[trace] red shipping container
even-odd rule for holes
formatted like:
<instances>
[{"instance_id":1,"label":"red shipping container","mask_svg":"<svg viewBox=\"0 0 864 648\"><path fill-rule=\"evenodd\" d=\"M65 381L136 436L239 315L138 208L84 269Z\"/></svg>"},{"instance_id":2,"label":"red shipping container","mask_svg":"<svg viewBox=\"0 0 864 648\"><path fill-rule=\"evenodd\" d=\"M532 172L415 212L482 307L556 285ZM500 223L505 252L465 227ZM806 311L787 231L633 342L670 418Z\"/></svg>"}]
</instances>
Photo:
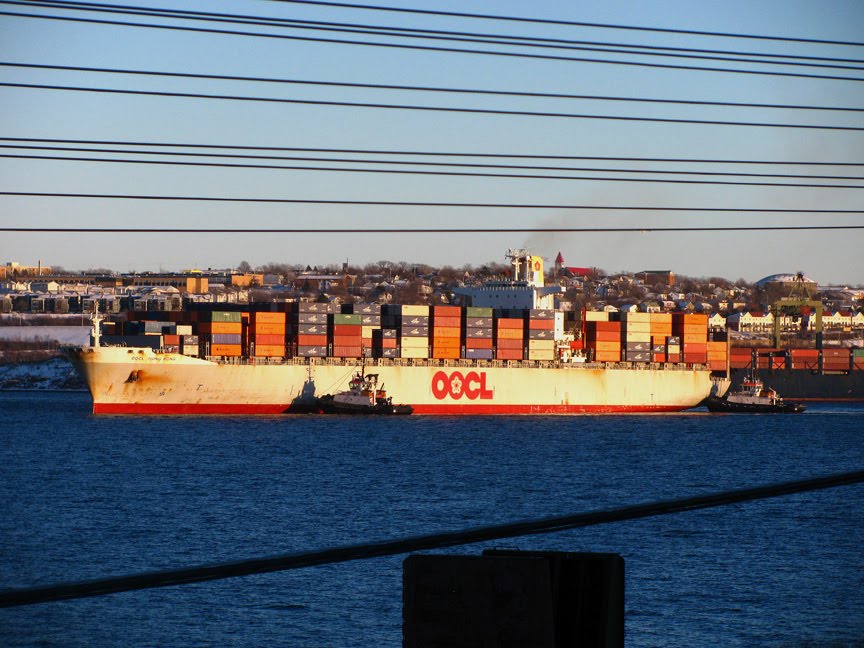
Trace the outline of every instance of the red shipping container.
<instances>
[{"instance_id":1,"label":"red shipping container","mask_svg":"<svg viewBox=\"0 0 864 648\"><path fill-rule=\"evenodd\" d=\"M501 349L499 348L496 352L496 358L504 360L523 360L523 354L521 350L509 349Z\"/></svg>"},{"instance_id":2,"label":"red shipping container","mask_svg":"<svg viewBox=\"0 0 864 648\"><path fill-rule=\"evenodd\" d=\"M500 318L495 321L495 323L498 329L518 329L520 330L524 328L524 320L515 318Z\"/></svg>"},{"instance_id":3,"label":"red shipping container","mask_svg":"<svg viewBox=\"0 0 864 648\"><path fill-rule=\"evenodd\" d=\"M348 357L357 358L362 357L362 347L359 345L355 346L334 346L332 356L335 357Z\"/></svg>"},{"instance_id":4,"label":"red shipping container","mask_svg":"<svg viewBox=\"0 0 864 648\"><path fill-rule=\"evenodd\" d=\"M360 337L362 334L362 325L334 324L332 327L332 334L335 336L356 336Z\"/></svg>"},{"instance_id":5,"label":"red shipping container","mask_svg":"<svg viewBox=\"0 0 864 648\"><path fill-rule=\"evenodd\" d=\"M334 347L348 347L361 346L362 337L358 335L334 335L332 339Z\"/></svg>"},{"instance_id":6,"label":"red shipping container","mask_svg":"<svg viewBox=\"0 0 864 648\"><path fill-rule=\"evenodd\" d=\"M652 353L652 358L653 362L657 363L661 363L666 361L666 354L664 353L654 353L653 355Z\"/></svg>"},{"instance_id":7,"label":"red shipping container","mask_svg":"<svg viewBox=\"0 0 864 648\"><path fill-rule=\"evenodd\" d=\"M496 344L498 349L511 349L509 350L517 349L521 350L523 347L523 340L499 339Z\"/></svg>"},{"instance_id":8,"label":"red shipping container","mask_svg":"<svg viewBox=\"0 0 864 648\"><path fill-rule=\"evenodd\" d=\"M680 363L681 361L681 356L682 355L678 354L669 353L668 355L667 353L667 362L672 363Z\"/></svg>"},{"instance_id":9,"label":"red shipping container","mask_svg":"<svg viewBox=\"0 0 864 648\"><path fill-rule=\"evenodd\" d=\"M490 338L466 338L465 343L465 348L482 349L493 349L493 340Z\"/></svg>"},{"instance_id":10,"label":"red shipping container","mask_svg":"<svg viewBox=\"0 0 864 648\"><path fill-rule=\"evenodd\" d=\"M622 329L621 322L601 321L587 321L585 330L589 332L593 330L598 332L602 331L609 332L616 332L620 333Z\"/></svg>"},{"instance_id":11,"label":"red shipping container","mask_svg":"<svg viewBox=\"0 0 864 648\"><path fill-rule=\"evenodd\" d=\"M176 346L180 344L180 335L164 334L163 337L163 346Z\"/></svg>"},{"instance_id":12,"label":"red shipping container","mask_svg":"<svg viewBox=\"0 0 864 648\"><path fill-rule=\"evenodd\" d=\"M433 317L438 318L438 316L451 317L461 317L462 309L460 306L437 305L432 307L432 313Z\"/></svg>"},{"instance_id":13,"label":"red shipping container","mask_svg":"<svg viewBox=\"0 0 864 648\"><path fill-rule=\"evenodd\" d=\"M530 319L528 324L528 328L534 330L554 330L555 323L554 319Z\"/></svg>"},{"instance_id":14,"label":"red shipping container","mask_svg":"<svg viewBox=\"0 0 864 648\"><path fill-rule=\"evenodd\" d=\"M382 338L378 340L375 340L373 344L374 348L398 348L397 340L394 338Z\"/></svg>"},{"instance_id":15,"label":"red shipping container","mask_svg":"<svg viewBox=\"0 0 864 648\"><path fill-rule=\"evenodd\" d=\"M296 336L296 343L300 346L326 346L327 342L327 335L325 334L318 335L306 334L300 334Z\"/></svg>"},{"instance_id":16,"label":"red shipping container","mask_svg":"<svg viewBox=\"0 0 864 648\"><path fill-rule=\"evenodd\" d=\"M461 326L461 318L458 316L438 316L436 313L433 319L433 323L434 327L457 327L457 328Z\"/></svg>"}]
</instances>

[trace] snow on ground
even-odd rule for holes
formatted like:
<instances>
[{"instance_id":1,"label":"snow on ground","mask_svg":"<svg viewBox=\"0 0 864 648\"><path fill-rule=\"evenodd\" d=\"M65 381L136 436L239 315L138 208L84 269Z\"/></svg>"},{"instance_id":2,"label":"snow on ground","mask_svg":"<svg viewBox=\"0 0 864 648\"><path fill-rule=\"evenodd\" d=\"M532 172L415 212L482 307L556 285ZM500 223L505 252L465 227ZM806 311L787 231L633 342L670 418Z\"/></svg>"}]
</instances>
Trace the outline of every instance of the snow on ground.
<instances>
[{"instance_id":1,"label":"snow on ground","mask_svg":"<svg viewBox=\"0 0 864 648\"><path fill-rule=\"evenodd\" d=\"M64 358L53 358L42 362L24 362L0 365L0 390L19 389L57 390L62 389L86 389L85 385L69 361Z\"/></svg>"}]
</instances>

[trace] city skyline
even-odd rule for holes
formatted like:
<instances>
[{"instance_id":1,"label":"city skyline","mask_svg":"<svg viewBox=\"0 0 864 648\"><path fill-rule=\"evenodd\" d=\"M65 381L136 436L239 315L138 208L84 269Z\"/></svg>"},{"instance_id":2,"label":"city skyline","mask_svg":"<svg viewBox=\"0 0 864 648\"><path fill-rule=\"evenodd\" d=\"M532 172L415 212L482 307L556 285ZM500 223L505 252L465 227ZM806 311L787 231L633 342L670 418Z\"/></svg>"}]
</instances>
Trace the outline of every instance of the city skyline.
<instances>
[{"instance_id":1,"label":"city skyline","mask_svg":"<svg viewBox=\"0 0 864 648\"><path fill-rule=\"evenodd\" d=\"M862 227L864 77L855 62L864 59L860 35L864 6L851 0L814 4L799 0L778 11L775 3L735 1L714 6L679 2L652 3L543 1L532 3L477 1L470 13L530 19L500 20L295 3L206 1L195 6L208 20L158 16L37 8L0 17L0 118L0 193L0 260L144 271L282 263L363 265L381 260L456 266L501 262L507 249L523 247L551 261L562 250L569 265L601 268L611 273L667 266L683 276L757 280L770 274L802 271L822 284L863 283L862 229L805 229L816 227ZM196 230L152 233L65 232L61 229ZM337 230L330 233L230 233L234 230ZM436 2L435 12L466 12L462 2ZM250 24L253 18L293 21L290 26ZM755 228L762 230L664 231L673 228ZM474 229L474 233L412 231ZM394 0L379 5L413 9ZM167 0L150 8L174 9Z\"/></svg>"}]
</instances>

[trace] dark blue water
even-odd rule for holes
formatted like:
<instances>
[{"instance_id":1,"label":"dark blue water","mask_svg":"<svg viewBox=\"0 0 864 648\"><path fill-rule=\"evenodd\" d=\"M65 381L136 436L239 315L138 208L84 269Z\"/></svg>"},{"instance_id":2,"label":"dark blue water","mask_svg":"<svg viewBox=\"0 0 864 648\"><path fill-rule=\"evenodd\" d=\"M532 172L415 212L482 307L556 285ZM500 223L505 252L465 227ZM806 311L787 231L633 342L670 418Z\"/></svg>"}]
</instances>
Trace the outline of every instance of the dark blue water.
<instances>
[{"instance_id":1,"label":"dark blue water","mask_svg":"<svg viewBox=\"0 0 864 648\"><path fill-rule=\"evenodd\" d=\"M691 413L668 416L353 419L304 417L214 418L91 416L89 399L83 394L0 393L0 588L22 587L263 556L612 507L864 469L864 405L812 405L804 415L740 416ZM863 646L864 636L864 485L733 506L455 549L451 552L477 555L485 546L621 553L626 562L626 633L628 646ZM401 642L401 556L200 584L0 610L0 645L117 646L227 645L340 646L399 646Z\"/></svg>"}]
</instances>

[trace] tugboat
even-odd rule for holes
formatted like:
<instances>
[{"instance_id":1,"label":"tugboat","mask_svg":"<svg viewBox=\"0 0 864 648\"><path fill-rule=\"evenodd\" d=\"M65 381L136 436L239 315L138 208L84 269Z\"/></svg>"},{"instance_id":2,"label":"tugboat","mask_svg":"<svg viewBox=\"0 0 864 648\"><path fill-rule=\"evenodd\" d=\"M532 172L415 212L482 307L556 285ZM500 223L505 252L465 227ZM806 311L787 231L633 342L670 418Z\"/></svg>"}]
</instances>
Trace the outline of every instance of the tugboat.
<instances>
[{"instance_id":1,"label":"tugboat","mask_svg":"<svg viewBox=\"0 0 864 648\"><path fill-rule=\"evenodd\" d=\"M326 414L396 415L408 415L413 413L413 408L406 404L393 404L392 399L385 391L383 383L379 386L378 381L378 374L367 374L362 370L354 374L350 382L348 390L339 392L334 395L329 394L322 396L319 400L319 406L321 411Z\"/></svg>"},{"instance_id":2,"label":"tugboat","mask_svg":"<svg viewBox=\"0 0 864 648\"><path fill-rule=\"evenodd\" d=\"M710 412L744 413L800 413L805 411L806 406L800 403L784 401L774 389L766 388L762 382L753 375L743 382L740 390L728 393L722 397L712 394L706 399L705 404Z\"/></svg>"}]
</instances>

